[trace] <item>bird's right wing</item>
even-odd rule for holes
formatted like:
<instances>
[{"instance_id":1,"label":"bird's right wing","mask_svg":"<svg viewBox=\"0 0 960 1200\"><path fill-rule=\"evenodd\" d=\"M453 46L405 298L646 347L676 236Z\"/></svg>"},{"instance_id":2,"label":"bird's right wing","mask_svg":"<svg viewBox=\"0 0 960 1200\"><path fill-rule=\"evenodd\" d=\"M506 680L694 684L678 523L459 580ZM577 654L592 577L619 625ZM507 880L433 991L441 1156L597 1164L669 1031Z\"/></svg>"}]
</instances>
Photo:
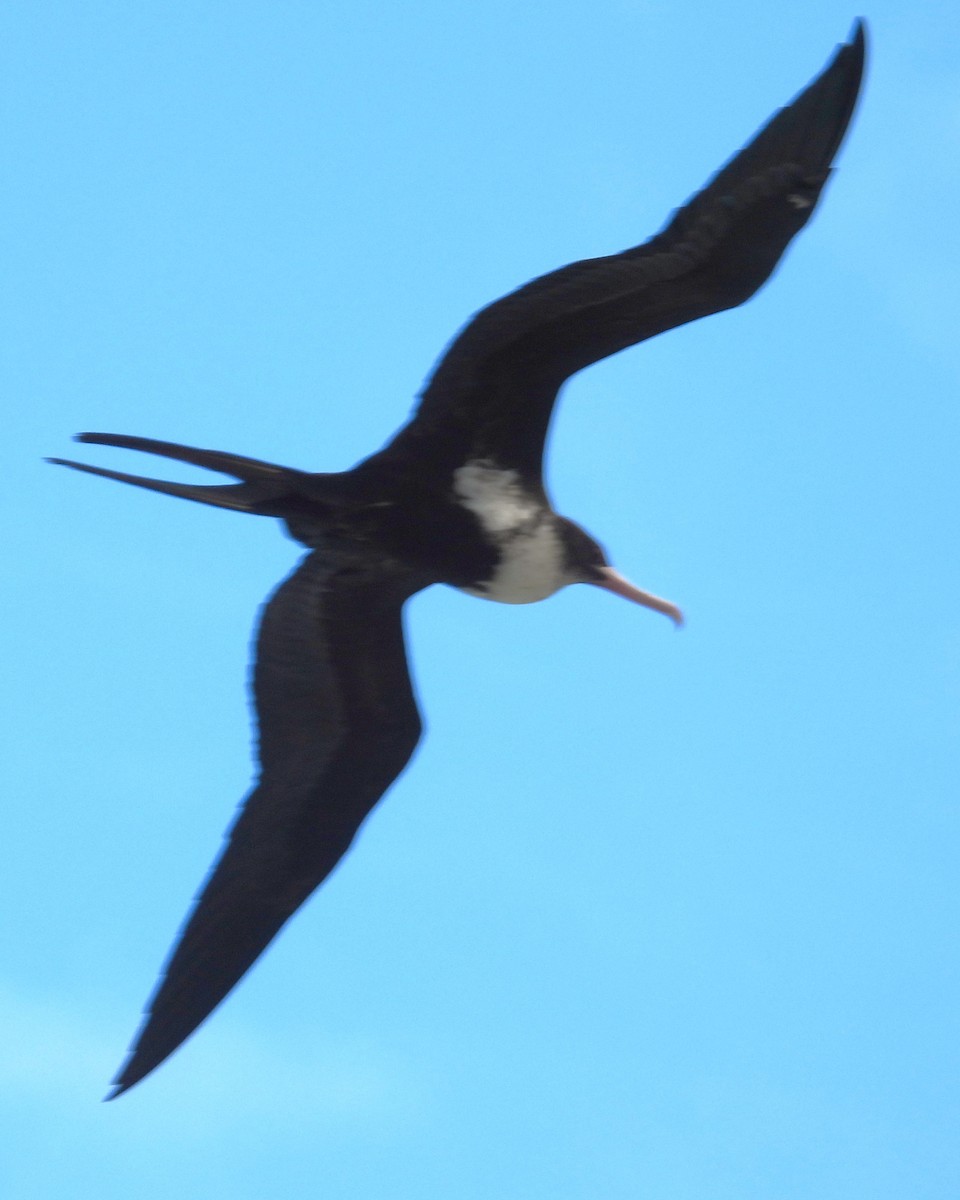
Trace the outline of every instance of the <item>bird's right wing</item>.
<instances>
[{"instance_id":1,"label":"bird's right wing","mask_svg":"<svg viewBox=\"0 0 960 1200\"><path fill-rule=\"evenodd\" d=\"M416 415L384 453L404 454L433 439L459 457L485 457L533 476L538 472L548 424L559 387L571 375L590 364L661 332L744 302L769 278L790 242L812 214L852 114L861 81L864 58L864 31L859 22L850 43L842 45L822 73L789 105L778 112L650 241L618 254L576 262L530 282L478 312L451 343L426 386Z\"/></svg>"},{"instance_id":2,"label":"bird's right wing","mask_svg":"<svg viewBox=\"0 0 960 1200\"><path fill-rule=\"evenodd\" d=\"M114 1081L113 1097L131 1087L173 1052L220 1003L291 916L339 862L367 814L406 765L419 739L421 725L408 671L401 622L401 605L423 583L393 563L374 564L323 550L312 552L271 598L262 613L253 685L259 720L261 777L246 801L174 947L128 1059Z\"/></svg>"}]
</instances>

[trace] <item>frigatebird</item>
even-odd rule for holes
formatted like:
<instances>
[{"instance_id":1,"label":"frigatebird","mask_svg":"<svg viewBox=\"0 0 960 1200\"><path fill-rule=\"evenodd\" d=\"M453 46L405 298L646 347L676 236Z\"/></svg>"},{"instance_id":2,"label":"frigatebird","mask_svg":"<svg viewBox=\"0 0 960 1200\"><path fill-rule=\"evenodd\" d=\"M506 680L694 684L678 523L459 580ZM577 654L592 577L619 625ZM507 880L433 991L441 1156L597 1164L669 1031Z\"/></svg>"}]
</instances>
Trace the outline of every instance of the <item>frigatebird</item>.
<instances>
[{"instance_id":1,"label":"frigatebird","mask_svg":"<svg viewBox=\"0 0 960 1200\"><path fill-rule=\"evenodd\" d=\"M260 773L175 944L134 1044L108 1099L126 1091L165 1060L219 1004L346 852L364 819L407 764L421 735L421 724L406 661L400 610L413 593L439 582L503 603L537 602L573 582L594 584L681 621L678 607L634 586L612 569L595 539L552 508L542 479L542 457L548 423L561 385L583 367L671 328L741 304L762 286L817 205L853 111L864 66L864 28L860 21L821 74L771 121L647 242L617 254L573 263L527 284L475 314L450 345L427 382L412 418L384 448L346 472L312 473L235 455L133 436L85 432L79 442L153 453L230 475L235 483L206 485L166 482L61 459L52 462L205 504L278 518L310 552L267 602L260 617L253 685L259 728Z\"/></svg>"}]
</instances>

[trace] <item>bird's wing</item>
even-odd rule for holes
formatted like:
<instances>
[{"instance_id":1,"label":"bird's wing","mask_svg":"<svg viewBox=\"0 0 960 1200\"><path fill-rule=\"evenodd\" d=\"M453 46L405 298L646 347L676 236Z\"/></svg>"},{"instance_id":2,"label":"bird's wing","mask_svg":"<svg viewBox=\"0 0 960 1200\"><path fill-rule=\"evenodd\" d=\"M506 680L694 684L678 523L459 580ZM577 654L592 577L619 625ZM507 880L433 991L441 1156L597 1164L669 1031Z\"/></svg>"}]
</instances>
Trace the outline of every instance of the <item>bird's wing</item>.
<instances>
[{"instance_id":1,"label":"bird's wing","mask_svg":"<svg viewBox=\"0 0 960 1200\"><path fill-rule=\"evenodd\" d=\"M143 1078L186 1039L230 991L283 926L344 855L364 818L407 763L422 732L408 671L401 622L402 602L422 585L397 566L374 566L319 550L309 555L271 598L261 616L253 687L259 719L260 779L246 801L172 951L128 1059L114 1081L113 1098Z\"/></svg>"},{"instance_id":2,"label":"bird's wing","mask_svg":"<svg viewBox=\"0 0 960 1200\"><path fill-rule=\"evenodd\" d=\"M453 341L425 387L416 416L387 451L403 452L435 437L460 455L486 457L533 475L539 470L547 427L559 387L572 374L594 362L666 330L744 302L769 278L792 238L810 219L852 114L860 84L864 58L864 31L859 22L849 43L842 45L826 68L788 107L781 109L743 149L647 243L616 255L577 262L535 280L480 311Z\"/></svg>"}]
</instances>

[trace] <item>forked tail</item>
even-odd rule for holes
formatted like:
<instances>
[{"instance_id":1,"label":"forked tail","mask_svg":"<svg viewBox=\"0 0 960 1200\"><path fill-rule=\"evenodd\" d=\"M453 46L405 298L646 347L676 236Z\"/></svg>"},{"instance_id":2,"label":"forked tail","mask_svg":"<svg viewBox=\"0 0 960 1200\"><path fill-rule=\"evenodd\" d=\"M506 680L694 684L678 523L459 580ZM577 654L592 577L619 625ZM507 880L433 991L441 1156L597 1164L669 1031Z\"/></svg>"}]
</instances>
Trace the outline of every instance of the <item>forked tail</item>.
<instances>
[{"instance_id":1,"label":"forked tail","mask_svg":"<svg viewBox=\"0 0 960 1200\"><path fill-rule=\"evenodd\" d=\"M200 449L143 437L98 433L81 433L74 439L79 442L142 451L231 475L241 482L232 484L196 485L154 479L60 458L50 458L45 461L162 493L211 505L259 515L286 516L293 496L311 489L303 487L304 481L315 478L297 470L225 452Z\"/></svg>"}]
</instances>

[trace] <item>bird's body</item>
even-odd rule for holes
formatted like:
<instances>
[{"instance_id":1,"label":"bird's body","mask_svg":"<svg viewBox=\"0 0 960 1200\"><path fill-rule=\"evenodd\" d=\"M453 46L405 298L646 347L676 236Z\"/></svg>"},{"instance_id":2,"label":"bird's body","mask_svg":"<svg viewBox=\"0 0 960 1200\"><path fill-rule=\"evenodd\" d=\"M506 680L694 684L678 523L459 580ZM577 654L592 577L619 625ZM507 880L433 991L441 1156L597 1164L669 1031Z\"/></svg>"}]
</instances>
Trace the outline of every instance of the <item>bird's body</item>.
<instances>
[{"instance_id":1,"label":"bird's body","mask_svg":"<svg viewBox=\"0 0 960 1200\"><path fill-rule=\"evenodd\" d=\"M635 587L613 571L593 537L553 510L542 480L542 450L558 390L568 377L589 364L670 328L744 302L763 284L816 206L858 95L865 50L860 25L819 77L772 120L649 242L617 255L572 264L530 283L478 313L450 346L427 383L414 416L386 447L347 472L310 473L229 454L123 435L82 434L79 441L154 453L230 474L238 483L207 486L169 483L57 459L65 465L200 502L283 520L292 536L311 551L264 607L258 634L253 687L259 723L260 774L174 947L130 1057L115 1082L115 1095L132 1086L176 1049L227 994L286 922L340 860L366 816L409 760L422 731L406 661L400 610L410 595L433 583L446 583L476 596L509 604L533 603L576 581L594 584L680 620L677 607Z\"/></svg>"}]
</instances>

